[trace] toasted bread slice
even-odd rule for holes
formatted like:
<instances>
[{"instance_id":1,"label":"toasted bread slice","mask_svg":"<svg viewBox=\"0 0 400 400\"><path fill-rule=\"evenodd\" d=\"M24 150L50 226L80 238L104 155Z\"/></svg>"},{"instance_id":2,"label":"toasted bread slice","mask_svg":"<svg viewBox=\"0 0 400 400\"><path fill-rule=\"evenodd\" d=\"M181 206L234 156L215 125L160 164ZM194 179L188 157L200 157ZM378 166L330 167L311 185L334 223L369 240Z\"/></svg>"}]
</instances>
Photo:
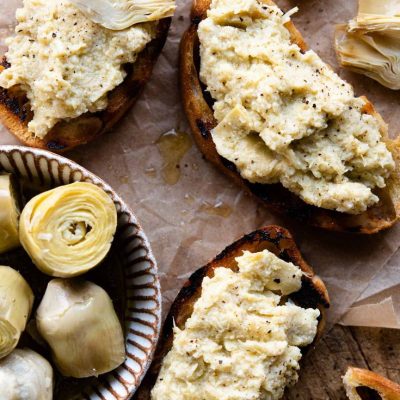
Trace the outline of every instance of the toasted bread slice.
<instances>
[{"instance_id":1,"label":"toasted bread slice","mask_svg":"<svg viewBox=\"0 0 400 400\"><path fill-rule=\"evenodd\" d=\"M389 139L386 127L381 117L376 111L371 103L365 98L366 104L363 111L376 117L381 123L381 133L396 162L396 169L389 180L385 189L376 192L381 201L360 215L351 215L320 208L307 204L294 194L279 184L253 184L242 178L235 165L218 154L210 131L217 125L212 107L213 102L199 78L199 42L197 32L198 24L205 18L210 4L210 0L196 0L193 4L191 25L182 38L180 54L180 82L184 108L196 142L200 150L209 161L230 177L238 184L254 194L265 205L271 209L315 226L337 231L345 231L371 234L390 227L397 221L400 215L400 140L393 141ZM301 50L306 51L307 47L302 36L291 21L285 25L290 33L292 42L297 44ZM262 0L265 4L274 5L271 0Z\"/></svg>"},{"instance_id":2,"label":"toasted bread slice","mask_svg":"<svg viewBox=\"0 0 400 400\"><path fill-rule=\"evenodd\" d=\"M125 65L128 74L123 83L109 93L109 102L106 110L96 113L87 113L77 118L59 123L42 139L36 137L28 131L27 126L33 115L28 101L25 94L12 89L6 90L0 87L0 120L24 145L50 150L54 152L64 152L77 146L91 141L112 128L138 99L146 83L151 78L152 70L165 43L168 34L171 18L166 18L158 22L156 36L138 56L134 64ZM4 57L0 65L0 70L10 66Z\"/></svg>"},{"instance_id":3,"label":"toasted bread slice","mask_svg":"<svg viewBox=\"0 0 400 400\"><path fill-rule=\"evenodd\" d=\"M351 400L400 400L400 385L389 380L371 371L352 367L349 367L343 379L344 384L348 398Z\"/></svg>"},{"instance_id":4,"label":"toasted bread slice","mask_svg":"<svg viewBox=\"0 0 400 400\"><path fill-rule=\"evenodd\" d=\"M195 302L201 295L202 282L205 277L212 277L216 268L222 267L237 270L237 265L235 258L241 256L243 251L258 252L267 249L286 261L290 261L299 267L304 273L301 290L291 295L290 298L297 304L305 308L317 308L321 311L316 337L311 345L302 349L305 353L321 337L325 324L326 310L329 306L329 297L324 284L314 273L312 269L303 259L290 233L285 229L278 226L269 226L246 235L230 245L205 266L196 271L189 279L179 293L172 306L166 320L152 364L143 382L134 396L135 400L149 400L151 391L155 384L163 359L172 347L173 339L173 328L174 324L183 330L187 319L191 316Z\"/></svg>"}]
</instances>

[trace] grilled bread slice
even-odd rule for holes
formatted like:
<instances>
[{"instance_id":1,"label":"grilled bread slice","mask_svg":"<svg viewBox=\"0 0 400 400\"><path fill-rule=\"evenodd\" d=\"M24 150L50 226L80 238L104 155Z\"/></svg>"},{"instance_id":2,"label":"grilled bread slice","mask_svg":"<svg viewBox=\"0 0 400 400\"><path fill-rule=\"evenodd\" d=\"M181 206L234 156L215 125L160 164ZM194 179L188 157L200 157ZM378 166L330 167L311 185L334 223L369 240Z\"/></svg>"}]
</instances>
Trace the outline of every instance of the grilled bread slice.
<instances>
[{"instance_id":1,"label":"grilled bread slice","mask_svg":"<svg viewBox=\"0 0 400 400\"><path fill-rule=\"evenodd\" d=\"M33 115L28 101L24 93L19 92L14 88L7 90L0 88L0 120L24 145L50 150L54 152L64 152L82 144L92 141L112 128L138 99L146 83L151 78L152 70L165 43L168 34L171 18L167 18L159 21L157 26L156 35L153 39L138 56L134 64L125 65L128 74L123 83L109 93L109 103L105 110L95 113L87 113L77 118L59 123L42 139L36 137L28 131L27 126ZM10 66L4 57L0 65L0 70Z\"/></svg>"},{"instance_id":2,"label":"grilled bread slice","mask_svg":"<svg viewBox=\"0 0 400 400\"><path fill-rule=\"evenodd\" d=\"M344 384L348 398L351 400L400 400L400 385L389 380L371 371L352 367L349 367L343 379Z\"/></svg>"},{"instance_id":3,"label":"grilled bread slice","mask_svg":"<svg viewBox=\"0 0 400 400\"><path fill-rule=\"evenodd\" d=\"M196 143L206 159L231 178L238 184L255 195L265 205L274 211L296 218L311 225L335 231L345 231L369 234L374 233L390 227L397 221L400 215L400 140L390 140L384 122L371 103L365 98L366 104L363 111L376 117L381 123L381 131L383 139L392 153L396 163L396 169L389 180L385 189L376 192L381 201L360 215L351 215L321 208L307 204L280 184L253 184L241 177L234 164L219 155L212 138L211 131L217 124L212 107L213 102L199 78L199 70L200 60L197 30L199 23L205 18L210 4L210 0L196 0L193 4L192 10L191 25L182 38L180 54L180 79L182 96L185 112L191 127ZM302 36L291 21L285 25L290 33L292 42L298 45L302 51L307 51L307 46ZM270 0L262 0L265 4L276 5Z\"/></svg>"},{"instance_id":4,"label":"grilled bread slice","mask_svg":"<svg viewBox=\"0 0 400 400\"><path fill-rule=\"evenodd\" d=\"M291 262L296 265L304 272L301 290L291 295L290 298L298 305L305 308L317 308L321 311L316 337L311 345L302 349L305 353L321 337L325 324L326 310L329 306L329 297L324 284L314 273L312 269L303 259L290 233L285 229L278 226L268 226L262 229L252 232L230 245L205 266L196 271L189 279L179 293L172 306L166 320L153 361L147 374L133 399L140 400L150 400L150 394L159 373L163 359L172 347L173 339L173 330L174 324L182 330L192 313L194 305L201 295L201 288L204 277L213 277L215 269L222 267L237 270L237 265L235 258L241 256L244 251L259 252L267 249L286 261Z\"/></svg>"}]
</instances>

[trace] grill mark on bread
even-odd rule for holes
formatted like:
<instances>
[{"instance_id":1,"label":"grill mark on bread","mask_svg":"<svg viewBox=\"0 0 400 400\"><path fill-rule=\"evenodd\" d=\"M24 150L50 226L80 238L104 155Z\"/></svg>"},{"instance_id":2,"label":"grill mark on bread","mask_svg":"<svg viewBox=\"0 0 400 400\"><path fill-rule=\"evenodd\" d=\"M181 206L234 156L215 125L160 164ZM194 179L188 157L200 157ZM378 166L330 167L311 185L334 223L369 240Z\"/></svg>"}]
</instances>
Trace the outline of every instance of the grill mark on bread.
<instances>
[{"instance_id":1,"label":"grill mark on bread","mask_svg":"<svg viewBox=\"0 0 400 400\"><path fill-rule=\"evenodd\" d=\"M0 63L0 65L6 69L10 68L11 66L11 64L7 61L5 57L3 57Z\"/></svg>"},{"instance_id":2,"label":"grill mark on bread","mask_svg":"<svg viewBox=\"0 0 400 400\"><path fill-rule=\"evenodd\" d=\"M210 132L206 125L206 123L200 119L196 121L198 127L201 133L202 137L206 139L209 138Z\"/></svg>"},{"instance_id":3,"label":"grill mark on bread","mask_svg":"<svg viewBox=\"0 0 400 400\"><path fill-rule=\"evenodd\" d=\"M20 104L20 100L16 97L11 97L8 92L8 91L2 88L0 88L0 102L5 105L10 112L12 112L23 124L27 119L27 114L22 105L22 108Z\"/></svg>"}]
</instances>

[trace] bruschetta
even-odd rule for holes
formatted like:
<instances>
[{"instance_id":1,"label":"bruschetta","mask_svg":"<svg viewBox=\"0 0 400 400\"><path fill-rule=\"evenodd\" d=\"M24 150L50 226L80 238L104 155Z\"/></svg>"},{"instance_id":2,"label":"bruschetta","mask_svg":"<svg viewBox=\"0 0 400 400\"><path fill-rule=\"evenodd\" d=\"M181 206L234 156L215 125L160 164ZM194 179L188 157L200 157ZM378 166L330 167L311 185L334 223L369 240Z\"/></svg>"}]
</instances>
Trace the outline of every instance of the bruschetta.
<instances>
[{"instance_id":1,"label":"bruschetta","mask_svg":"<svg viewBox=\"0 0 400 400\"><path fill-rule=\"evenodd\" d=\"M286 187L274 176L276 164L289 154L270 159L271 148L282 142L278 132L271 132L274 142L270 141L255 157L263 158L260 154L268 153L270 157L262 160L264 170L269 169L271 183L263 183L263 176L251 176L253 167L259 160L247 157L246 148L238 146L232 150L234 143L218 144L227 154L231 151L232 159L227 159L217 148L215 139L218 132L224 129L224 122L217 119L214 107L217 101L212 96L212 92L200 77L202 61L198 31L200 26L206 20L211 0L198 0L193 3L191 24L181 40L180 67L180 80L183 104L195 141L206 159L241 186L253 194L265 205L272 210L312 225L330 230L371 234L390 227L398 220L400 212L399 167L400 163L399 140L393 140L389 138L386 124L370 102L364 97L356 99L363 104L359 111L360 116L373 120L376 125L376 132L386 147L386 153L390 166L384 186L373 189L375 203L358 211L353 208L354 204L350 201L349 207L338 210L337 204L330 207L329 189L319 187L315 202L306 201L295 190L299 183L287 182ZM214 39L209 25L205 26L202 30L210 29L207 33L210 46L228 46L220 64L220 73L213 88L231 85L229 90L221 89L231 100L239 97L238 107L224 114L233 131L241 122L243 108L247 110L253 107L248 114L258 112L257 106L261 104L251 91L275 90L266 84L260 90L255 84L242 99L235 93L239 77L229 83L232 74L236 73L235 62L240 62L236 54L246 53L251 61L250 52L260 59L271 56L266 50L259 56L261 43L268 43L268 37L263 42L259 35L257 45L250 40L237 49L232 51L232 43L224 44L220 37ZM314 52L309 52L306 44L302 36L288 16L282 13L280 17L289 33L292 47L287 47L301 57L317 57ZM227 30L224 34L228 41L230 33L235 34L234 28L240 33L246 30L246 18L235 16L236 10L231 13L214 9L213 14L214 21L222 27L231 26L232 32ZM260 0L256 6L263 12L281 12L271 0ZM299 113L318 108L318 104L310 104L305 96ZM350 92L354 89L334 74L340 87L342 85ZM220 118L225 111L223 103L218 101L218 110ZM229 139L237 133L224 130L224 140ZM313 160L304 166L306 172L313 169ZM326 197L324 206L319 206L318 196ZM249 147L259 145L251 143L253 132L249 129ZM326 64L322 66L328 75L334 72ZM203 53L213 58L210 48L204 48ZM256 106L249 106L246 102L251 96ZM330 158L335 153L335 149L330 152L323 147ZM227 15L232 18L231 22L221 21ZM307 146L306 137L304 144L306 152L312 152ZM287 164L283 164L281 171L287 171ZM261 78L257 76L252 79L251 84ZM360 199L360 194L354 194L354 200ZM309 179L314 179L314 175L309 174ZM318 58L317 64L324 63ZM297 138L296 130L292 137ZM318 68L314 74L321 73ZM247 8L249 2L243 2ZM314 157L321 154L310 154ZM308 153L300 156L308 157ZM289 145L288 151L292 151Z\"/></svg>"}]
</instances>

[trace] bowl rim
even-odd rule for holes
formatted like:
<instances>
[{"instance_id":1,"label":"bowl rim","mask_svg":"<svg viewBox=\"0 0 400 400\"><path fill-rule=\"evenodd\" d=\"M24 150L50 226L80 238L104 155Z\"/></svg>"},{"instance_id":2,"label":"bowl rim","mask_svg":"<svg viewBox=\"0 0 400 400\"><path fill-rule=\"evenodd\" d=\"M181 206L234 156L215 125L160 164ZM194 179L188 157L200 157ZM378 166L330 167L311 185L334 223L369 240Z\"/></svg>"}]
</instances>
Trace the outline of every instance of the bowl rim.
<instances>
[{"instance_id":1,"label":"bowl rim","mask_svg":"<svg viewBox=\"0 0 400 400\"><path fill-rule=\"evenodd\" d=\"M140 385L150 366L160 336L162 321L162 300L161 287L158 270L158 265L150 244L150 242L135 214L132 210L112 187L112 186L101 178L78 163L68 158L44 149L33 148L21 145L0 145L0 154L5 153L11 155L16 151L25 155L29 154L43 157L49 161L54 160L58 162L62 165L68 165L72 170L82 172L82 178L90 178L93 182L102 186L108 194L112 196L113 201L119 203L121 207L117 210L118 214L124 213L129 216L129 221L136 225L138 229L136 235L140 237L143 241L143 245L147 252L146 256L152 264L155 279L153 285L157 292L154 297L156 298L157 305L156 309L151 312L157 317L157 322L154 326L154 335L152 335L151 348L145 361L140 375L135 383L135 387L131 389L125 400L131 399ZM115 372L118 368L113 370L107 374ZM125 334L125 340L128 338Z\"/></svg>"}]
</instances>

